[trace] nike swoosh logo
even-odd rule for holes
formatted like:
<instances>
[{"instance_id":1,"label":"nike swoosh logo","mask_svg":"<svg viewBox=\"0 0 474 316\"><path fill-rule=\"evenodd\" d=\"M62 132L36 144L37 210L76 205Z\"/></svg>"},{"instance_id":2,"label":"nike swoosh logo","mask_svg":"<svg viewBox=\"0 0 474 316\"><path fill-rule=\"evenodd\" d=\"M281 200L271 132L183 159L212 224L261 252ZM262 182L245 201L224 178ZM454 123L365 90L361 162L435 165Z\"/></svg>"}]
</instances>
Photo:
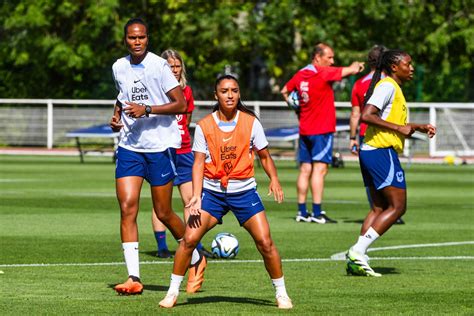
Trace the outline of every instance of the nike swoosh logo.
<instances>
[{"instance_id":1,"label":"nike swoosh logo","mask_svg":"<svg viewBox=\"0 0 474 316\"><path fill-rule=\"evenodd\" d=\"M252 206L254 206L260 203L261 202L255 202L257 203L252 203Z\"/></svg>"},{"instance_id":2,"label":"nike swoosh logo","mask_svg":"<svg viewBox=\"0 0 474 316\"><path fill-rule=\"evenodd\" d=\"M223 142L226 142L232 139L233 135L232 137L225 139L227 138L223 138Z\"/></svg>"},{"instance_id":3,"label":"nike swoosh logo","mask_svg":"<svg viewBox=\"0 0 474 316\"><path fill-rule=\"evenodd\" d=\"M169 175L171 172L169 172L165 174L161 174L161 177L165 177Z\"/></svg>"},{"instance_id":4,"label":"nike swoosh logo","mask_svg":"<svg viewBox=\"0 0 474 316\"><path fill-rule=\"evenodd\" d=\"M141 81L141 79L139 80L134 80L134 83L137 83Z\"/></svg>"}]
</instances>

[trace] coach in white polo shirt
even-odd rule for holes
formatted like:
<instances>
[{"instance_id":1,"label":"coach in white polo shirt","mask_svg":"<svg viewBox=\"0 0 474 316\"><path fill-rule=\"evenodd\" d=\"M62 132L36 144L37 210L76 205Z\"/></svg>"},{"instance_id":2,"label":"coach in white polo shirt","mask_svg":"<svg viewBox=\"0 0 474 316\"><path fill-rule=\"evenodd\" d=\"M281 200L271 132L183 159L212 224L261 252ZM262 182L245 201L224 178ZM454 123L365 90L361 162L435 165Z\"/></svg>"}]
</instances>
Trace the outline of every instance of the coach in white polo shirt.
<instances>
[{"instance_id":1,"label":"coach in white polo shirt","mask_svg":"<svg viewBox=\"0 0 474 316\"><path fill-rule=\"evenodd\" d=\"M171 197L175 172L174 162L177 148L181 146L181 138L175 114L186 113L186 103L180 86L173 74L166 60L148 51L148 28L143 20L135 18L128 21L124 28L124 41L130 54L117 60L112 67L114 80L119 93L110 125L114 131L120 131L120 139L117 152L116 173L116 189L121 211L121 236L124 255L129 277L125 283L114 286L117 292L123 294L140 294L143 290L139 270L137 216L141 189L144 178L150 184L154 208L158 217L178 240L183 237L185 228L183 221L171 209Z\"/></svg>"}]
</instances>

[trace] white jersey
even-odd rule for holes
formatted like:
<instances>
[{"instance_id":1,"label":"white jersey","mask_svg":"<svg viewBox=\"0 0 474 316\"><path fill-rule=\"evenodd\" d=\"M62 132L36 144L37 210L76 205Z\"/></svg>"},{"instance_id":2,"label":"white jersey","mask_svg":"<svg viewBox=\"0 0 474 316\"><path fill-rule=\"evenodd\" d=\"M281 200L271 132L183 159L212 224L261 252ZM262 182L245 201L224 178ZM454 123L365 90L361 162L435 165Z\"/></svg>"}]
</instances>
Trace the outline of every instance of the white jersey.
<instances>
[{"instance_id":1,"label":"white jersey","mask_svg":"<svg viewBox=\"0 0 474 316\"><path fill-rule=\"evenodd\" d=\"M130 63L130 55L119 59L112 66L114 81L119 92L117 99L121 104L123 108L127 107L126 101L146 105L161 105L169 103L170 101L166 93L179 85L170 68L166 60L148 51L144 59L140 64L135 65ZM139 152L161 152L169 148L180 148L181 144L181 137L175 115L156 115L150 114L150 117L130 118L122 111L121 120L124 126L120 132L120 141L118 145L129 150Z\"/></svg>"},{"instance_id":2,"label":"white jersey","mask_svg":"<svg viewBox=\"0 0 474 316\"><path fill-rule=\"evenodd\" d=\"M210 179L204 178L203 184L203 188L213 191L231 193L244 191L252 189L256 187L256 182L254 177L246 179L229 179L227 190L223 192L219 179ZM256 149L257 151L263 149L268 146L268 142L264 133L264 130L259 120L255 118L252 128L250 143L250 150ZM210 162L211 158L203 132L199 125L197 125L195 130L193 148L194 151L206 154L205 162ZM217 116L217 112L211 113L216 123L222 131L227 132L233 131L238 120L240 111L238 111L233 121L234 122L220 122Z\"/></svg>"}]
</instances>

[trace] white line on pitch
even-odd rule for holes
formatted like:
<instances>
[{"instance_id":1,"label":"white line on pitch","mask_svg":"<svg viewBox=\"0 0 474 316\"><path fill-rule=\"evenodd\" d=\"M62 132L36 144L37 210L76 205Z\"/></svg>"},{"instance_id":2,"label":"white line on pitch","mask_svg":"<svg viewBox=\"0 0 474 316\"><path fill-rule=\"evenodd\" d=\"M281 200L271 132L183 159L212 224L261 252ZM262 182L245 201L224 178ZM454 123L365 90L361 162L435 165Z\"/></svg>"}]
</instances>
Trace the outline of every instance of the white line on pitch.
<instances>
[{"instance_id":1,"label":"white line on pitch","mask_svg":"<svg viewBox=\"0 0 474 316\"><path fill-rule=\"evenodd\" d=\"M110 262L108 263L45 263L23 264L0 264L1 268L35 267L52 267L75 266L79 267L86 266L117 266L124 265L124 262ZM474 256L428 256L426 257L374 257L370 260L474 260ZM339 261L345 259L317 258L301 258L299 259L282 259L283 262L293 263L294 262L318 262ZM264 261L260 259L254 260L236 260L230 259L228 260L209 260L208 263L213 264L224 264L247 263L261 263ZM173 261L144 261L139 263L142 265L169 265L173 264Z\"/></svg>"},{"instance_id":2,"label":"white line on pitch","mask_svg":"<svg viewBox=\"0 0 474 316\"><path fill-rule=\"evenodd\" d=\"M369 252L385 250L403 249L412 248L434 247L453 246L470 244L474 244L474 241L464 241L460 242L448 242L442 243L420 244L404 245L392 246L373 248L371 248L367 250ZM331 259L336 260L344 260L345 256L346 251L338 253L335 254L331 256Z\"/></svg>"}]
</instances>

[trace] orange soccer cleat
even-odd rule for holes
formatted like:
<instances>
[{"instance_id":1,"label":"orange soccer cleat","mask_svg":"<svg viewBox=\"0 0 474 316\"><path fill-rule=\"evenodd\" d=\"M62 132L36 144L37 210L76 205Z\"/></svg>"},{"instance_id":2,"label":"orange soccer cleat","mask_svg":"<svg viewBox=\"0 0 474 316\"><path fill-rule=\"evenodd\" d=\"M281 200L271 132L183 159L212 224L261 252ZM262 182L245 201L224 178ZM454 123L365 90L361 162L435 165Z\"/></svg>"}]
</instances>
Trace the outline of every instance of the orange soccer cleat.
<instances>
[{"instance_id":1,"label":"orange soccer cleat","mask_svg":"<svg viewBox=\"0 0 474 316\"><path fill-rule=\"evenodd\" d=\"M133 276L129 276L128 280L125 283L116 285L114 289L118 294L125 295L137 295L142 293L143 291L143 285L138 277Z\"/></svg>"},{"instance_id":2,"label":"orange soccer cleat","mask_svg":"<svg viewBox=\"0 0 474 316\"><path fill-rule=\"evenodd\" d=\"M205 257L201 252L200 254L200 258L199 259L195 264L190 266L188 272L188 279L186 291L188 293L195 293L201 288L202 284L204 281L204 272L207 265L207 261Z\"/></svg>"}]
</instances>

